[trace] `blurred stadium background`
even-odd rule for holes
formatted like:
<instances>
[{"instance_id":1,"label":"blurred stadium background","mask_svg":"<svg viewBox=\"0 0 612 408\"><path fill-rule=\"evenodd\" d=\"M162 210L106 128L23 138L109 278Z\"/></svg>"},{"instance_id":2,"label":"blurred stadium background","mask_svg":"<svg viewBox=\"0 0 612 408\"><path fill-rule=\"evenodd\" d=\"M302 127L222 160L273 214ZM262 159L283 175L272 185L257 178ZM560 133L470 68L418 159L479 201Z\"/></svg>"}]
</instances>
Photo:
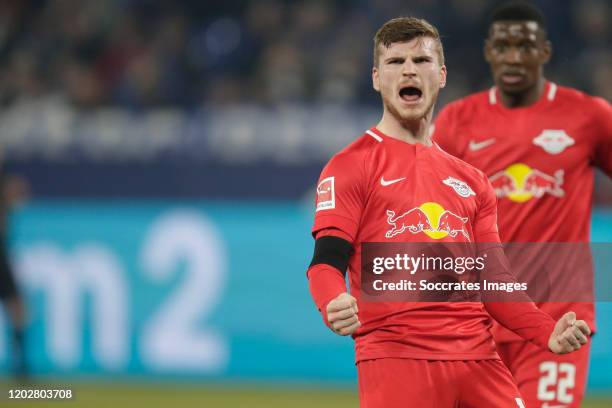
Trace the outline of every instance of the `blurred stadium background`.
<instances>
[{"instance_id":1,"label":"blurred stadium background","mask_svg":"<svg viewBox=\"0 0 612 408\"><path fill-rule=\"evenodd\" d=\"M444 37L450 83L441 93L440 105L491 84L481 52L487 13L496 2L487 0L229 1L224 2L129 0L26 0L0 2L0 147L6 173L19 175L29 184L30 200L12 211L9 228L11 254L28 306L27 352L34 382L42 386L63 385L75 389L75 406L121 406L294 407L357 407L352 342L326 331L310 299L304 274L312 252L310 232L314 186L321 168L330 156L377 121L380 113L379 97L370 87L371 39L379 24L397 15L418 15L436 24ZM545 10L555 54L546 75L554 81L612 100L612 5L606 0L535 1ZM612 306L599 304L599 333L594 341L587 407L612 406ZM612 183L597 175L593 240L612 243ZM10 387L10 331L6 315L0 312L0 377Z\"/></svg>"}]
</instances>

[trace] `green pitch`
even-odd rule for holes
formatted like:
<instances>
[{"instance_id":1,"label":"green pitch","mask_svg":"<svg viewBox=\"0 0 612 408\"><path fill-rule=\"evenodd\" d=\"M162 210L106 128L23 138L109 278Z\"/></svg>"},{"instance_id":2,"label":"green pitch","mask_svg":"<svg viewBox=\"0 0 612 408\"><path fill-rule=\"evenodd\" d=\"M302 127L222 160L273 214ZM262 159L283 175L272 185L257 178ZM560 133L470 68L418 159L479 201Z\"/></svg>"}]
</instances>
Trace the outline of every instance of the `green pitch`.
<instances>
[{"instance_id":1,"label":"green pitch","mask_svg":"<svg viewBox=\"0 0 612 408\"><path fill-rule=\"evenodd\" d=\"M71 408L83 407L92 408L183 408L194 407L217 408L358 408L356 391L347 390L303 389L272 389L268 387L261 389L246 387L219 387L190 385L182 386L164 384L154 385L126 384L114 384L102 383L97 385L90 384L68 385L62 386L73 388L74 399L66 402L52 401L12 401L7 398L7 384L2 385L3 395L0 399L0 407L9 407L26 408L30 407ZM608 408L612 406L612 397L596 399L592 398L583 404L583 408ZM63 387L55 384L54 388Z\"/></svg>"}]
</instances>

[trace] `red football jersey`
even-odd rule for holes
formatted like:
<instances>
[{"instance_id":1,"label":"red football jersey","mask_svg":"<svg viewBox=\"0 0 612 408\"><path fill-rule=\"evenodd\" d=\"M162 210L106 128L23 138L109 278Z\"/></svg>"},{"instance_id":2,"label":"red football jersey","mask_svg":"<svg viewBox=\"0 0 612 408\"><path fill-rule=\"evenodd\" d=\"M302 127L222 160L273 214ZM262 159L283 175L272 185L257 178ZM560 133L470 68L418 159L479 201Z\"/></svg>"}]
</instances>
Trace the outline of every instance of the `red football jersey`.
<instances>
[{"instance_id":1,"label":"red football jersey","mask_svg":"<svg viewBox=\"0 0 612 408\"><path fill-rule=\"evenodd\" d=\"M498 359L490 332L491 320L482 303L474 302L453 303L449 302L424 303L364 302L360 297L361 251L363 242L499 242L497 228L495 195L485 175L480 171L443 151L436 145L409 144L385 135L376 129L370 129L360 138L333 157L324 169L319 180L313 234L321 230L338 229L351 239L354 249L348 269L351 294L357 298L361 325L354 335L357 361L387 357L398 357L443 360Z\"/></svg>"},{"instance_id":2,"label":"red football jersey","mask_svg":"<svg viewBox=\"0 0 612 408\"><path fill-rule=\"evenodd\" d=\"M499 101L498 90L494 87L489 90L471 95L448 105L439 114L435 122L433 138L443 149L482 170L489 178L498 198L498 222L500 236L503 242L585 242L589 241L593 186L593 168L598 167L612 176L612 108L608 102L600 98L591 97L579 91L547 82L542 96L533 106L508 109ZM593 327L594 311L592 304L545 303L539 306L557 319L566 311L573 310ZM516 338L506 331L501 338Z\"/></svg>"}]
</instances>

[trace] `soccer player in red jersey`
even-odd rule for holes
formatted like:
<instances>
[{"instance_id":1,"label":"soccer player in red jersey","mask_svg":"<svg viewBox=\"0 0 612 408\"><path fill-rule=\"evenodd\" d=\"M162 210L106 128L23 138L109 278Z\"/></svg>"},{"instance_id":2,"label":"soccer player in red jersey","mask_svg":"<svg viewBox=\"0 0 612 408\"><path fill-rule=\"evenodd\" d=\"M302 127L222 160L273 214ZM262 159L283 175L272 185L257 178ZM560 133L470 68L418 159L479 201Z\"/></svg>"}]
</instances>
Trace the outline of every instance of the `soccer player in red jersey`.
<instances>
[{"instance_id":1,"label":"soccer player in red jersey","mask_svg":"<svg viewBox=\"0 0 612 408\"><path fill-rule=\"evenodd\" d=\"M551 45L547 39L545 20L541 12L533 6L522 2L509 2L501 5L493 12L484 50L486 60L490 66L495 85L487 91L473 94L446 106L437 116L432 137L443 149L482 170L489 178L498 197L499 234L503 242L560 242L583 243L589 240L593 182L593 167L598 167L610 176L612 172L612 109L607 101L547 81L543 75L543 68L551 56ZM500 355L513 374L528 407L579 407L585 391L590 344L573 354L554 356L527 342L499 326L494 326L494 335ZM592 302L575 302L567 298L568 302L537 303L539 307L555 318L561 317L566 310L573 310L594 328L594 306ZM588 280L593 277L576 275L573 281Z\"/></svg>"},{"instance_id":2,"label":"soccer player in red jersey","mask_svg":"<svg viewBox=\"0 0 612 408\"><path fill-rule=\"evenodd\" d=\"M313 259L307 273L312 296L327 325L338 335L352 335L355 341L361 408L438 407L525 407L510 373L498 357L490 331L492 317L539 347L557 353L571 352L586 344L591 329L571 311L556 322L529 301L509 309L503 302L365 302L361 279L361 257L363 244L370 242L406 243L417 242L473 242L490 243L486 251L501 251L497 229L495 192L482 172L445 152L429 139L429 129L435 100L446 79L442 46L437 29L423 20L409 17L390 20L379 29L374 40L373 87L381 94L384 111L380 122L332 158L323 170L318 183L315 218L312 233L316 240ZM350 294L344 281L348 269Z\"/></svg>"}]
</instances>

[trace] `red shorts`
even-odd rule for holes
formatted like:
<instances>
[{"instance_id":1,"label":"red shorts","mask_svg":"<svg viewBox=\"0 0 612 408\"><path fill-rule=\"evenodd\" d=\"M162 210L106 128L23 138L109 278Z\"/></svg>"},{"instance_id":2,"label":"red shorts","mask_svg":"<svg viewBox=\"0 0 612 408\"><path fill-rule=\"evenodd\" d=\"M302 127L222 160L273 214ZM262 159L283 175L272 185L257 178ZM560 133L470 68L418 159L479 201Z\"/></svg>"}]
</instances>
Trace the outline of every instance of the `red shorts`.
<instances>
[{"instance_id":1,"label":"red shorts","mask_svg":"<svg viewBox=\"0 0 612 408\"><path fill-rule=\"evenodd\" d=\"M360 408L409 408L414 407L427 408L525 408L517 387L510 373L500 360L458 361L441 361L389 358L361 361L357 364L360 404Z\"/></svg>"},{"instance_id":2,"label":"red shorts","mask_svg":"<svg viewBox=\"0 0 612 408\"><path fill-rule=\"evenodd\" d=\"M568 408L579 407L584 396L586 385L591 341L583 346L580 350L571 354L559 355L552 354L526 342L515 342L501 343L497 345L498 352L513 375L528 408L550 408L559 407Z\"/></svg>"}]
</instances>

